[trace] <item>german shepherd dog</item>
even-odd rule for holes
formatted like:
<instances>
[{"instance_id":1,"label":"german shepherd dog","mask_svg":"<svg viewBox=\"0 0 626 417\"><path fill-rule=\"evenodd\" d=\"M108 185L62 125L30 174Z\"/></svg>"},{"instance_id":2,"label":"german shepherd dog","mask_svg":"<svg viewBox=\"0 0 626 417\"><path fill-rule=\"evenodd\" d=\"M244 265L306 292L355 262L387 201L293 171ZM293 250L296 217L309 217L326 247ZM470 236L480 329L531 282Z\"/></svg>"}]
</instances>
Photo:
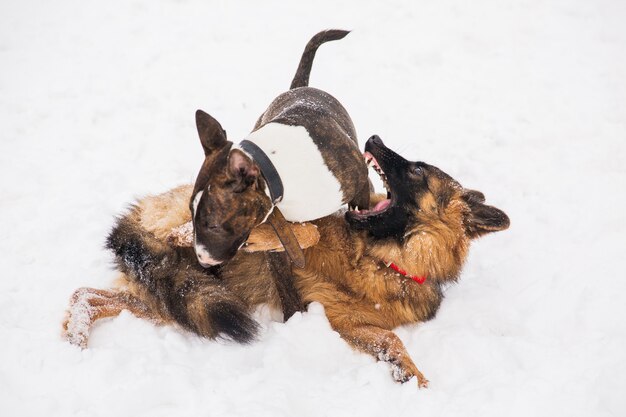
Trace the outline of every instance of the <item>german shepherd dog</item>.
<instances>
[{"instance_id":1,"label":"german shepherd dog","mask_svg":"<svg viewBox=\"0 0 626 417\"><path fill-rule=\"evenodd\" d=\"M334 213L344 205L363 208L369 207L370 185L365 164L358 146L355 128L345 108L329 93L307 86L314 57L319 46L326 42L341 39L350 32L341 30L326 30L315 35L306 46L289 91L279 95L259 118L250 134L237 145L227 140L225 132L217 120L199 109L196 114L196 123L205 158L196 180L189 204L193 219L194 245L199 263L206 267L220 264L232 258L255 226L267 221L274 227L288 255L297 266L304 266L304 256L285 221L298 222L314 220Z\"/></svg>"},{"instance_id":2,"label":"german shepherd dog","mask_svg":"<svg viewBox=\"0 0 626 417\"><path fill-rule=\"evenodd\" d=\"M467 256L470 241L482 235L508 228L509 220L505 213L494 207L485 205L483 193L466 189L440 169L422 162L410 162L386 147L375 135L367 141L365 157L379 173L388 189L388 195L373 197L373 209L329 216L315 222L321 236L318 244L305 249L306 267L294 270L295 286L304 302L321 302L331 326L353 347L391 364L393 379L404 382L415 376L421 388L429 383L413 362L401 341L391 330L398 326L433 319L443 298L442 284L456 281ZM206 269L199 266L192 248L172 247L165 238L172 227L187 222L189 215L184 203L190 192L189 187L182 187L165 194L140 201L124 216L120 218L108 237L107 245L115 254L123 285L112 290L79 289L72 296L68 315L64 323L65 337L73 344L86 347L90 327L97 319L117 315L123 309L158 323L175 323L199 335L210 338L221 336L245 343L254 339L258 324L249 315L257 304L280 305L271 270L262 253L247 253L240 251L227 263Z\"/></svg>"}]
</instances>

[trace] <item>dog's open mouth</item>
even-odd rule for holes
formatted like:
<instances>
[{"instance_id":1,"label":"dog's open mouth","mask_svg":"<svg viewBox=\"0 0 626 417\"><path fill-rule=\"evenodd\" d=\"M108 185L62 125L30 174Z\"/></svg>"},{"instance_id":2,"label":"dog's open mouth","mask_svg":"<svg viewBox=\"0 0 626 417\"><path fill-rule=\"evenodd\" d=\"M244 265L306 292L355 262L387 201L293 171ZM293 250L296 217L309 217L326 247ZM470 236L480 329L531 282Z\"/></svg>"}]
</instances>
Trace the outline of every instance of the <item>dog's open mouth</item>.
<instances>
[{"instance_id":1,"label":"dog's open mouth","mask_svg":"<svg viewBox=\"0 0 626 417\"><path fill-rule=\"evenodd\" d=\"M374 156L370 152L366 151L363 155L366 163L368 167L372 166L375 172L379 175L387 192L387 198L380 201L371 209L363 209L351 211L350 214L358 218L363 218L383 213L392 206L393 196L391 188L387 179L387 176Z\"/></svg>"}]
</instances>

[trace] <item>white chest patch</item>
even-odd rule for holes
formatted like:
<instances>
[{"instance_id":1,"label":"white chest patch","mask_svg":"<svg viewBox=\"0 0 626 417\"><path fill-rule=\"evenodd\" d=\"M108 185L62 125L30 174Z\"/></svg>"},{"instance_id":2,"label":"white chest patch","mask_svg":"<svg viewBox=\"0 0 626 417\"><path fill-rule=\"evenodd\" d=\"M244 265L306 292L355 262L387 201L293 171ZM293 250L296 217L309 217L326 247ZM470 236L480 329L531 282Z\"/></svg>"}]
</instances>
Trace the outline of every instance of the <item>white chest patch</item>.
<instances>
[{"instance_id":1,"label":"white chest patch","mask_svg":"<svg viewBox=\"0 0 626 417\"><path fill-rule=\"evenodd\" d=\"M284 189L284 197L277 205L288 221L300 222L314 220L331 214L340 209L344 203L339 181L332 173L324 161L320 152L307 131L303 126L291 126L278 123L270 123L251 133L246 139L254 143L262 149L273 163L281 178Z\"/></svg>"}]
</instances>

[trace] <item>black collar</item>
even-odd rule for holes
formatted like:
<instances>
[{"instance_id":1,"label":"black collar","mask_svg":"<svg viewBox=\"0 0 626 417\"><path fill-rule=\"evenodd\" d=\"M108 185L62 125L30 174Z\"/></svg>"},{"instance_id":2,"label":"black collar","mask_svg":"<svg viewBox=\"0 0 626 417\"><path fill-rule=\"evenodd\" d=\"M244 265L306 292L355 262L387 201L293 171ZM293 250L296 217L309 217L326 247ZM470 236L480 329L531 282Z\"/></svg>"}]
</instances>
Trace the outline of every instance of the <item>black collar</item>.
<instances>
[{"instance_id":1,"label":"black collar","mask_svg":"<svg viewBox=\"0 0 626 417\"><path fill-rule=\"evenodd\" d=\"M254 143L248 140L244 140L239 143L240 148L251 156L254 161L259 167L269 189L271 198L273 204L276 204L282 200L284 193L284 188L280 176L275 167L264 151Z\"/></svg>"}]
</instances>

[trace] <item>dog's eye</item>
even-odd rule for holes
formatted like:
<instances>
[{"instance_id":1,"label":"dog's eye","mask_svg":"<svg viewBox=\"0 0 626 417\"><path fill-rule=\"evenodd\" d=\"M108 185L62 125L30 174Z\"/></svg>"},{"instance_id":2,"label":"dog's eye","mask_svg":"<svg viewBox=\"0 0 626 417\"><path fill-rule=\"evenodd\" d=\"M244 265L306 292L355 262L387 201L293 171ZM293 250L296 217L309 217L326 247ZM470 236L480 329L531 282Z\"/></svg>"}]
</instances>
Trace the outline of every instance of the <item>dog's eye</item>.
<instances>
[{"instance_id":1,"label":"dog's eye","mask_svg":"<svg viewBox=\"0 0 626 417\"><path fill-rule=\"evenodd\" d=\"M417 177L421 177L423 174L423 170L421 166L413 166L410 171L411 174Z\"/></svg>"},{"instance_id":2,"label":"dog's eye","mask_svg":"<svg viewBox=\"0 0 626 417\"><path fill-rule=\"evenodd\" d=\"M211 224L207 221L202 222L202 226L204 229L214 233L221 231L222 227L219 225L215 224Z\"/></svg>"}]
</instances>

